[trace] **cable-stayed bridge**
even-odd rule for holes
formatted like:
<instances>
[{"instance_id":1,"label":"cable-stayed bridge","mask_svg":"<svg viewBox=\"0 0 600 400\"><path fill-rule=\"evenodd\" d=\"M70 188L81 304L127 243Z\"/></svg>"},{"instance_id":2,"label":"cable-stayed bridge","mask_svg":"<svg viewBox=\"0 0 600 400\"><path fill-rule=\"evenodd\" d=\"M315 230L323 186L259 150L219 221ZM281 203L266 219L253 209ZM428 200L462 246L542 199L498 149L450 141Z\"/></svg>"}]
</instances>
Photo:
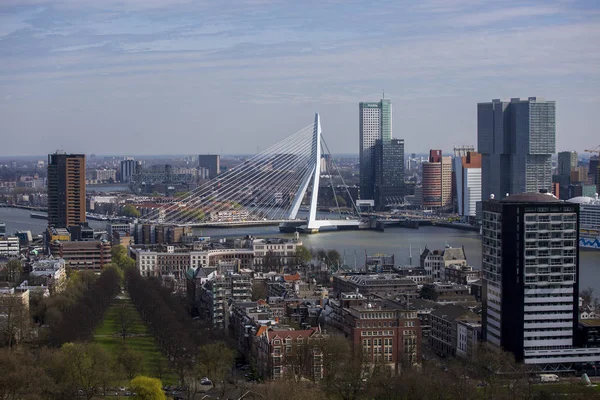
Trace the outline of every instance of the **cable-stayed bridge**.
<instances>
[{"instance_id":1,"label":"cable-stayed bridge","mask_svg":"<svg viewBox=\"0 0 600 400\"><path fill-rule=\"evenodd\" d=\"M243 226L279 224L281 231L298 231L312 233L325 229L355 229L371 227L369 220L361 220L359 211L350 196L352 214L340 214L330 219L317 219L318 191L321 175L321 159L323 148L328 146L321 136L321 126L319 114L315 114L315 121L276 144L158 209L147 217L147 222L166 223L186 226ZM299 218L300 207L309 212L306 218ZM333 163L333 169L337 169Z\"/></svg>"}]
</instances>

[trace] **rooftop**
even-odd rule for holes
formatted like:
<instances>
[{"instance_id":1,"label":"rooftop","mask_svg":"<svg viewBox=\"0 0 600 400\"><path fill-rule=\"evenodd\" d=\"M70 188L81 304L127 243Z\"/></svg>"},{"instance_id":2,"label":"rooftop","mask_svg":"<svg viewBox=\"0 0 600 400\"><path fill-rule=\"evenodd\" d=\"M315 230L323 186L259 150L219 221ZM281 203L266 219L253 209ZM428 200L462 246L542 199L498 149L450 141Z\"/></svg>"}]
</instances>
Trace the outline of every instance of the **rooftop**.
<instances>
[{"instance_id":1,"label":"rooftop","mask_svg":"<svg viewBox=\"0 0 600 400\"><path fill-rule=\"evenodd\" d=\"M454 305L445 305L431 312L431 315L439 317L449 321L455 320L470 311L463 307L458 306Z\"/></svg>"},{"instance_id":2,"label":"rooftop","mask_svg":"<svg viewBox=\"0 0 600 400\"><path fill-rule=\"evenodd\" d=\"M522 203L526 202L547 203L560 203L562 202L550 193L526 192L525 193L513 194L499 201L505 203Z\"/></svg>"},{"instance_id":3,"label":"rooftop","mask_svg":"<svg viewBox=\"0 0 600 400\"><path fill-rule=\"evenodd\" d=\"M579 321L579 325L586 327L600 327L600 319L580 319Z\"/></svg>"}]
</instances>

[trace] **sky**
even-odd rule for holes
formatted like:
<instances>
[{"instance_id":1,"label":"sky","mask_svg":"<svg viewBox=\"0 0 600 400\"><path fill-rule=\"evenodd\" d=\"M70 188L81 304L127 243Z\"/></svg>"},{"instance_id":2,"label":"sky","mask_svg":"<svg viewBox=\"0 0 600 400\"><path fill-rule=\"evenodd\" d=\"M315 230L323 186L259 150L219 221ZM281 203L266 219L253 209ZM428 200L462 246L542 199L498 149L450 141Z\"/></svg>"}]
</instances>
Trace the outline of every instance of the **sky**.
<instances>
[{"instance_id":1,"label":"sky","mask_svg":"<svg viewBox=\"0 0 600 400\"><path fill-rule=\"evenodd\" d=\"M0 0L0 156L42 155L62 149L68 152L124 155L217 153L246 154L267 148L313 122L315 112L320 113L323 133L333 154L358 153L358 102L379 100L383 94L393 102L393 137L404 139L407 152L425 152L434 147L450 153L454 145L476 144L477 103L499 98L540 96L557 102L557 150L582 150L600 145L600 3L596 0L527 1L427 0L414 1L294 0L221 0L215 1L157 0Z\"/></svg>"}]
</instances>

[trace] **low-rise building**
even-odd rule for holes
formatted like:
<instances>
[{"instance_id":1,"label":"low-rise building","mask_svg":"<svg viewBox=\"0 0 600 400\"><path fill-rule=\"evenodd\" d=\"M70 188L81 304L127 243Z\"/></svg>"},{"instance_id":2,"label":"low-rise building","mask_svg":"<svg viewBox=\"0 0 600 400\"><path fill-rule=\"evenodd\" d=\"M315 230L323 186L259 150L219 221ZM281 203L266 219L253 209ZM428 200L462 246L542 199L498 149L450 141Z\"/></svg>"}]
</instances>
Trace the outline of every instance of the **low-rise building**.
<instances>
[{"instance_id":1,"label":"low-rise building","mask_svg":"<svg viewBox=\"0 0 600 400\"><path fill-rule=\"evenodd\" d=\"M442 250L429 250L426 246L420 257L421 267L426 269L427 273L432 276L433 280L438 281L444 279L444 269L451 266L466 266L467 264L466 256L463 248L453 248L449 246Z\"/></svg>"},{"instance_id":2,"label":"low-rise building","mask_svg":"<svg viewBox=\"0 0 600 400\"><path fill-rule=\"evenodd\" d=\"M478 337L481 327L481 318L476 314L463 307L449 304L441 307L431 312L431 329L429 340L433 350L440 355L445 356L454 356L459 355L467 357L474 357L476 350ZM458 321L462 322L459 327Z\"/></svg>"},{"instance_id":3,"label":"low-rise building","mask_svg":"<svg viewBox=\"0 0 600 400\"><path fill-rule=\"evenodd\" d=\"M57 240L50 243L50 253L56 258L60 258L64 259L68 267L73 269L82 270L101 271L107 264L111 263L112 258L111 251L111 246L109 242L105 240L97 241L83 241L65 242Z\"/></svg>"},{"instance_id":4,"label":"low-rise building","mask_svg":"<svg viewBox=\"0 0 600 400\"><path fill-rule=\"evenodd\" d=\"M267 326L261 326L257 332L255 338L258 371L263 377L273 379L281 379L287 376L297 377L303 376L317 382L323 378L323 353L317 346L308 346L309 342L317 340L322 337L314 329L302 330L279 328L271 328Z\"/></svg>"},{"instance_id":5,"label":"low-rise building","mask_svg":"<svg viewBox=\"0 0 600 400\"><path fill-rule=\"evenodd\" d=\"M421 343L422 333L419 319L416 311L410 310L398 303L378 297L373 296L369 297L354 293L342 293L338 299L330 299L323 313L327 324L343 332L352 342L353 351L362 353L367 364L374 365L383 364L398 372L404 367L408 366L419 365L421 358Z\"/></svg>"},{"instance_id":6,"label":"low-rise building","mask_svg":"<svg viewBox=\"0 0 600 400\"><path fill-rule=\"evenodd\" d=\"M64 259L49 259L45 260L38 260L31 264L31 271L29 275L29 283L35 285L40 285L47 286L51 294L59 293L65 289L67 281L66 268L65 269L66 264Z\"/></svg>"},{"instance_id":7,"label":"low-rise building","mask_svg":"<svg viewBox=\"0 0 600 400\"><path fill-rule=\"evenodd\" d=\"M296 253L298 246L302 246L302 242L297 239L290 240L277 238L275 239L257 239L253 240L252 245L254 256L254 263L255 267L265 270L266 269L277 270L284 266L297 264L297 260Z\"/></svg>"},{"instance_id":8,"label":"low-rise building","mask_svg":"<svg viewBox=\"0 0 600 400\"><path fill-rule=\"evenodd\" d=\"M468 285L481 279L482 275L482 271L473 268L473 266L466 265L462 265L452 264L454 265L444 266L443 281L461 284Z\"/></svg>"},{"instance_id":9,"label":"low-rise building","mask_svg":"<svg viewBox=\"0 0 600 400\"><path fill-rule=\"evenodd\" d=\"M197 306L200 315L203 319L211 322L213 326L225 329L228 325L229 309L229 302L247 302L251 301L252 293L252 282L249 276L238 274L215 274L213 277L205 282L200 291L199 302Z\"/></svg>"},{"instance_id":10,"label":"low-rise building","mask_svg":"<svg viewBox=\"0 0 600 400\"><path fill-rule=\"evenodd\" d=\"M365 296L378 296L386 298L409 297L417 297L418 287L414 281L398 274L381 273L383 274L339 274L333 276L333 288L336 293L359 293Z\"/></svg>"}]
</instances>

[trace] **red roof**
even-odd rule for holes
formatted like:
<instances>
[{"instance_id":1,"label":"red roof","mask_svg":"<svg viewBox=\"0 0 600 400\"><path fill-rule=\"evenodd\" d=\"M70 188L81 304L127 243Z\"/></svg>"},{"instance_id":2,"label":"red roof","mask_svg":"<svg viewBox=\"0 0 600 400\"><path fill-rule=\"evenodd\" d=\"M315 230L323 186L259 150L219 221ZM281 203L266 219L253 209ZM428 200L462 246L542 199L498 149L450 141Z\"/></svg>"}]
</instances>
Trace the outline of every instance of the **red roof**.
<instances>
[{"instance_id":1,"label":"red roof","mask_svg":"<svg viewBox=\"0 0 600 400\"><path fill-rule=\"evenodd\" d=\"M271 330L267 333L269 341L272 341L276 336L284 340L289 337L295 340L300 336L304 338L309 338L315 333L315 329L310 329L306 330Z\"/></svg>"},{"instance_id":2,"label":"red roof","mask_svg":"<svg viewBox=\"0 0 600 400\"><path fill-rule=\"evenodd\" d=\"M297 271L296 274L292 275L284 275L284 280L287 282L297 281L301 279L300 275Z\"/></svg>"}]
</instances>

